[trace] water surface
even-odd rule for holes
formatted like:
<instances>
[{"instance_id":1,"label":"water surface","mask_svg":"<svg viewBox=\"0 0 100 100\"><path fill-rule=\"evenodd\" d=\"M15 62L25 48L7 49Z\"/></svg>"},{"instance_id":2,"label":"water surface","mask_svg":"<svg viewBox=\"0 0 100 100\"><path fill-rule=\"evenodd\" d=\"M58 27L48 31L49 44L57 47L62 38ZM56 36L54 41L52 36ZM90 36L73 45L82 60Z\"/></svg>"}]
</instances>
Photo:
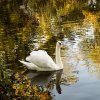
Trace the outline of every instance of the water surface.
<instances>
[{"instance_id":1,"label":"water surface","mask_svg":"<svg viewBox=\"0 0 100 100\"><path fill-rule=\"evenodd\" d=\"M89 12L91 11L84 9L87 6L85 1L75 2L77 1L70 2L70 0L57 2L56 0L48 0L43 2L36 0L34 2L30 0L27 2L23 2L23 0L14 2L13 0L6 0L4 1L0 1L0 67L0 95L2 100L6 99L11 100L12 98L16 100L19 99L19 100L23 99L28 100L67 100L65 99L72 100L99 100L100 98L100 40L100 15L98 11ZM64 69L62 70L51 72L44 72L28 71L26 66L22 65L18 60L25 59L29 54L32 50L37 50L41 49L46 50L55 62L55 45L58 40L64 41L64 46L61 50L61 57L64 65Z\"/></svg>"}]
</instances>

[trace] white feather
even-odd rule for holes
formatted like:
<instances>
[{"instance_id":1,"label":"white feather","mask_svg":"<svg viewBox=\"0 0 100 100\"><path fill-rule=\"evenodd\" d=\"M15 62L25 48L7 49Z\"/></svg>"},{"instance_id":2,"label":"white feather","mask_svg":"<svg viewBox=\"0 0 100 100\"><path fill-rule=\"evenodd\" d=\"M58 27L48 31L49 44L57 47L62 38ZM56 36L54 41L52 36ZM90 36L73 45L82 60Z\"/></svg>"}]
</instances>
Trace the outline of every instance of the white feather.
<instances>
[{"instance_id":1,"label":"white feather","mask_svg":"<svg viewBox=\"0 0 100 100\"><path fill-rule=\"evenodd\" d=\"M26 60L32 63L33 63L40 68L48 68L53 70L57 70L58 66L56 65L52 59L47 53L47 52L43 50L39 50L37 51L33 51L29 54L31 55L27 57Z\"/></svg>"},{"instance_id":2,"label":"white feather","mask_svg":"<svg viewBox=\"0 0 100 100\"><path fill-rule=\"evenodd\" d=\"M39 51L32 51L28 57L26 57L26 61L19 61L22 63L27 66L28 69L40 71L50 71L62 69L62 65L61 68L59 68L61 67L57 65L59 64L55 64L51 57L48 55L46 51L42 50L37 50ZM60 44L61 43L57 42L56 47L56 51L59 51L60 52ZM58 59L57 61L61 63L59 55L55 58L57 58L58 56ZM58 48L59 50L57 50ZM27 61L29 62L26 62Z\"/></svg>"},{"instance_id":3,"label":"white feather","mask_svg":"<svg viewBox=\"0 0 100 100\"><path fill-rule=\"evenodd\" d=\"M20 62L27 66L28 69L34 70L38 69L38 65L37 67L35 64L28 62L18 60L20 61Z\"/></svg>"}]
</instances>

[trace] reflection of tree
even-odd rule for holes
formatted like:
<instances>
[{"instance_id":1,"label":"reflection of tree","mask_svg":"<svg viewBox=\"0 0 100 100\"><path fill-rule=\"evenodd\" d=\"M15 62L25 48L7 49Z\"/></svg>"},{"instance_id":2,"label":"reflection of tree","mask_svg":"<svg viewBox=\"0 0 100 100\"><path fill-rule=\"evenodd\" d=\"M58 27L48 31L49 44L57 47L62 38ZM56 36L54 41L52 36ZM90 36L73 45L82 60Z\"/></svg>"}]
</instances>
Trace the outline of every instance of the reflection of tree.
<instances>
[{"instance_id":1,"label":"reflection of tree","mask_svg":"<svg viewBox=\"0 0 100 100\"><path fill-rule=\"evenodd\" d=\"M100 42L99 35L100 31L99 33L100 29L99 31L98 15L97 17L95 14L89 12L83 11L83 13L85 17L83 24L83 25L86 29L85 30L84 40L85 41L81 42L83 47L83 53L85 53L86 58L84 59L87 59L86 64L88 66L89 72L94 72L92 73L96 72L94 73L99 74L100 72L100 67L99 69L100 61L100 44L99 40Z\"/></svg>"},{"instance_id":2,"label":"reflection of tree","mask_svg":"<svg viewBox=\"0 0 100 100\"><path fill-rule=\"evenodd\" d=\"M14 90L15 88L15 95L19 97L23 96L23 98L27 96L27 98L35 99L34 98L37 100L38 99L48 100L51 100L52 96L50 92L50 91L52 88L54 83L52 83L52 79L51 79L52 77L51 76L55 73L53 72L39 72L30 71L26 72L23 74L16 73L15 76L16 82L18 83L14 83L12 87L13 87Z\"/></svg>"},{"instance_id":3,"label":"reflection of tree","mask_svg":"<svg viewBox=\"0 0 100 100\"><path fill-rule=\"evenodd\" d=\"M92 48L91 53L90 51L89 57L96 63L100 63L100 46L95 46L95 48Z\"/></svg>"},{"instance_id":4,"label":"reflection of tree","mask_svg":"<svg viewBox=\"0 0 100 100\"><path fill-rule=\"evenodd\" d=\"M2 56L0 61L2 65L3 66L7 66L7 68L10 64L14 64L11 66L15 66L17 65L13 63L20 58L18 58L19 54L18 52L19 52L23 55L20 56L22 58L21 56L23 56L27 53L24 53L28 50L25 48L28 48L27 42L29 39L29 34L32 30L30 26L27 24L29 24L28 20L28 16L24 14L20 9L19 11L19 6L22 4L23 0L19 1L17 0L15 1L4 0L0 1L0 45L1 43L0 50L1 56ZM23 45L23 47L21 46L19 45ZM19 48L21 49L23 50L19 50ZM20 48L21 47L23 48Z\"/></svg>"},{"instance_id":5,"label":"reflection of tree","mask_svg":"<svg viewBox=\"0 0 100 100\"><path fill-rule=\"evenodd\" d=\"M91 60L93 60L94 63L99 63L100 57L99 53L100 55L100 49L99 34L99 29L95 27L99 27L99 25L97 21L97 16L92 14L92 13L87 12L83 12L85 16L85 18L83 24L86 28L87 28L85 34L86 32L86 37L84 41L84 45L83 43L84 47L84 50L88 50L89 48L89 54L88 55Z\"/></svg>"},{"instance_id":6,"label":"reflection of tree","mask_svg":"<svg viewBox=\"0 0 100 100\"><path fill-rule=\"evenodd\" d=\"M19 70L21 66L18 62L19 59L24 59L25 57L29 52L29 51L34 49L35 47L34 43L39 44L39 48L48 51L49 54L54 57L55 47L56 40L63 39L64 35L67 32L70 37L70 29L68 33L68 30L70 26L71 30L73 30L73 26L80 28L78 27L80 26L69 24L69 26L67 24L62 24L67 22L65 21L73 21L83 19L85 15L86 21L86 22L90 22L94 24L96 17L91 15L91 14L86 13L86 16L82 10L82 7L87 0L58 0L25 0L25 3L24 0L1 0L0 3L0 65L3 67L0 67L0 92L2 96L2 98L4 97L5 98L9 97L11 100L11 97L15 98L16 97L20 98L23 97L23 99L36 98L42 98L43 100L48 99L48 100L52 98L52 94L51 92L54 87L56 80L55 82L55 77L50 80L52 82L47 82L49 83L45 85L45 89L43 86L31 85L30 79L29 81L26 76L21 76L23 71L14 74L13 79L9 77L9 74L12 68L14 70L12 71ZM99 47L100 43L98 37L99 31L98 33L98 29L95 36L95 40L97 44L98 45L94 47L97 48L90 51L90 56L92 55L91 59L94 61L96 60L98 63L100 58L99 56L99 52L100 48ZM60 84L64 84L68 82L67 84L71 84L77 82L77 78L73 75L70 75L66 78L64 77L59 80ZM57 84L58 88L57 88L59 93L61 92L60 89L59 84ZM7 71L7 68L11 69L10 70L10 71ZM22 66L22 69L26 67ZM86 48L87 44L85 44ZM25 97L28 96L30 97Z\"/></svg>"},{"instance_id":7,"label":"reflection of tree","mask_svg":"<svg viewBox=\"0 0 100 100\"><path fill-rule=\"evenodd\" d=\"M3 78L0 82L0 86L1 98L10 98L8 99L13 98L13 99L15 98L19 98L27 100L27 99L31 100L29 99L43 100L41 99L46 100L52 100L50 99L54 98L54 93L53 95L52 91L56 85L56 89L58 93L61 93L61 89L60 85L62 84L63 85L67 85L75 83L75 79L77 83L77 78L72 76L68 76L67 79L67 81L65 77L66 75L62 76L62 71L64 70L60 70L56 72L44 72L28 71L19 71L14 72L8 77Z\"/></svg>"},{"instance_id":8,"label":"reflection of tree","mask_svg":"<svg viewBox=\"0 0 100 100\"><path fill-rule=\"evenodd\" d=\"M43 2L40 0L41 1L35 0L33 1L29 0L27 3L27 9L29 12L31 8L31 12L38 18L40 27L42 29L43 33L49 34L47 33L58 34L62 32L61 30L62 30L60 23L61 24L63 22L65 22L67 20L76 20L83 19L84 17L82 13L82 10L79 10L79 3L80 3L82 2L78 2L75 0L66 0L68 1L64 0L59 1L57 0L48 0Z\"/></svg>"}]
</instances>

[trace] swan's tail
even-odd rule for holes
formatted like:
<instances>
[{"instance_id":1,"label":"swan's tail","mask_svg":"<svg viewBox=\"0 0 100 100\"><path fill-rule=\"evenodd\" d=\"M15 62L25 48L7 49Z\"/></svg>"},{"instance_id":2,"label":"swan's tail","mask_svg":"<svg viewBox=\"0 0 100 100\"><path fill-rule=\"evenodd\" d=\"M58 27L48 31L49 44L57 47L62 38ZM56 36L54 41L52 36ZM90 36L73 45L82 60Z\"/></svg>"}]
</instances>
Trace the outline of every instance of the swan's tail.
<instances>
[{"instance_id":1,"label":"swan's tail","mask_svg":"<svg viewBox=\"0 0 100 100\"><path fill-rule=\"evenodd\" d=\"M28 62L19 60L22 64L26 65L27 68L31 70L37 70L38 68L35 64Z\"/></svg>"}]
</instances>

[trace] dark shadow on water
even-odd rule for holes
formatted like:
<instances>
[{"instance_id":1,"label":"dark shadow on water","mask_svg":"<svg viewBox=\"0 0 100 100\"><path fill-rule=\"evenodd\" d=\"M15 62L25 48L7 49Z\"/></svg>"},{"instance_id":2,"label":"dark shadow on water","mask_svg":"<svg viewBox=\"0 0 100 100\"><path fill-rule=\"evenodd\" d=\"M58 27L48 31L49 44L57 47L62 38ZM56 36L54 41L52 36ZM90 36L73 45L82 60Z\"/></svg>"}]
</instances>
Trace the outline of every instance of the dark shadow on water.
<instances>
[{"instance_id":1,"label":"dark shadow on water","mask_svg":"<svg viewBox=\"0 0 100 100\"><path fill-rule=\"evenodd\" d=\"M37 71L27 70L22 74L25 75L26 75L29 80L30 80L32 85L37 85L40 86L38 85L44 86L48 83L52 82L53 80L53 84L56 84L56 89L59 94L61 94L61 92L60 81L63 70L62 68L61 70L55 71ZM57 76L53 79L52 79L55 74Z\"/></svg>"},{"instance_id":2,"label":"dark shadow on water","mask_svg":"<svg viewBox=\"0 0 100 100\"><path fill-rule=\"evenodd\" d=\"M63 70L62 68L61 70L57 71L56 76L56 89L59 94L61 94L61 90L60 83L61 77Z\"/></svg>"},{"instance_id":3,"label":"dark shadow on water","mask_svg":"<svg viewBox=\"0 0 100 100\"><path fill-rule=\"evenodd\" d=\"M30 80L32 85L46 85L46 83L48 83L51 79L55 72L56 71L51 72L47 71L45 72L41 72L28 70L23 74L26 74L27 78Z\"/></svg>"}]
</instances>

